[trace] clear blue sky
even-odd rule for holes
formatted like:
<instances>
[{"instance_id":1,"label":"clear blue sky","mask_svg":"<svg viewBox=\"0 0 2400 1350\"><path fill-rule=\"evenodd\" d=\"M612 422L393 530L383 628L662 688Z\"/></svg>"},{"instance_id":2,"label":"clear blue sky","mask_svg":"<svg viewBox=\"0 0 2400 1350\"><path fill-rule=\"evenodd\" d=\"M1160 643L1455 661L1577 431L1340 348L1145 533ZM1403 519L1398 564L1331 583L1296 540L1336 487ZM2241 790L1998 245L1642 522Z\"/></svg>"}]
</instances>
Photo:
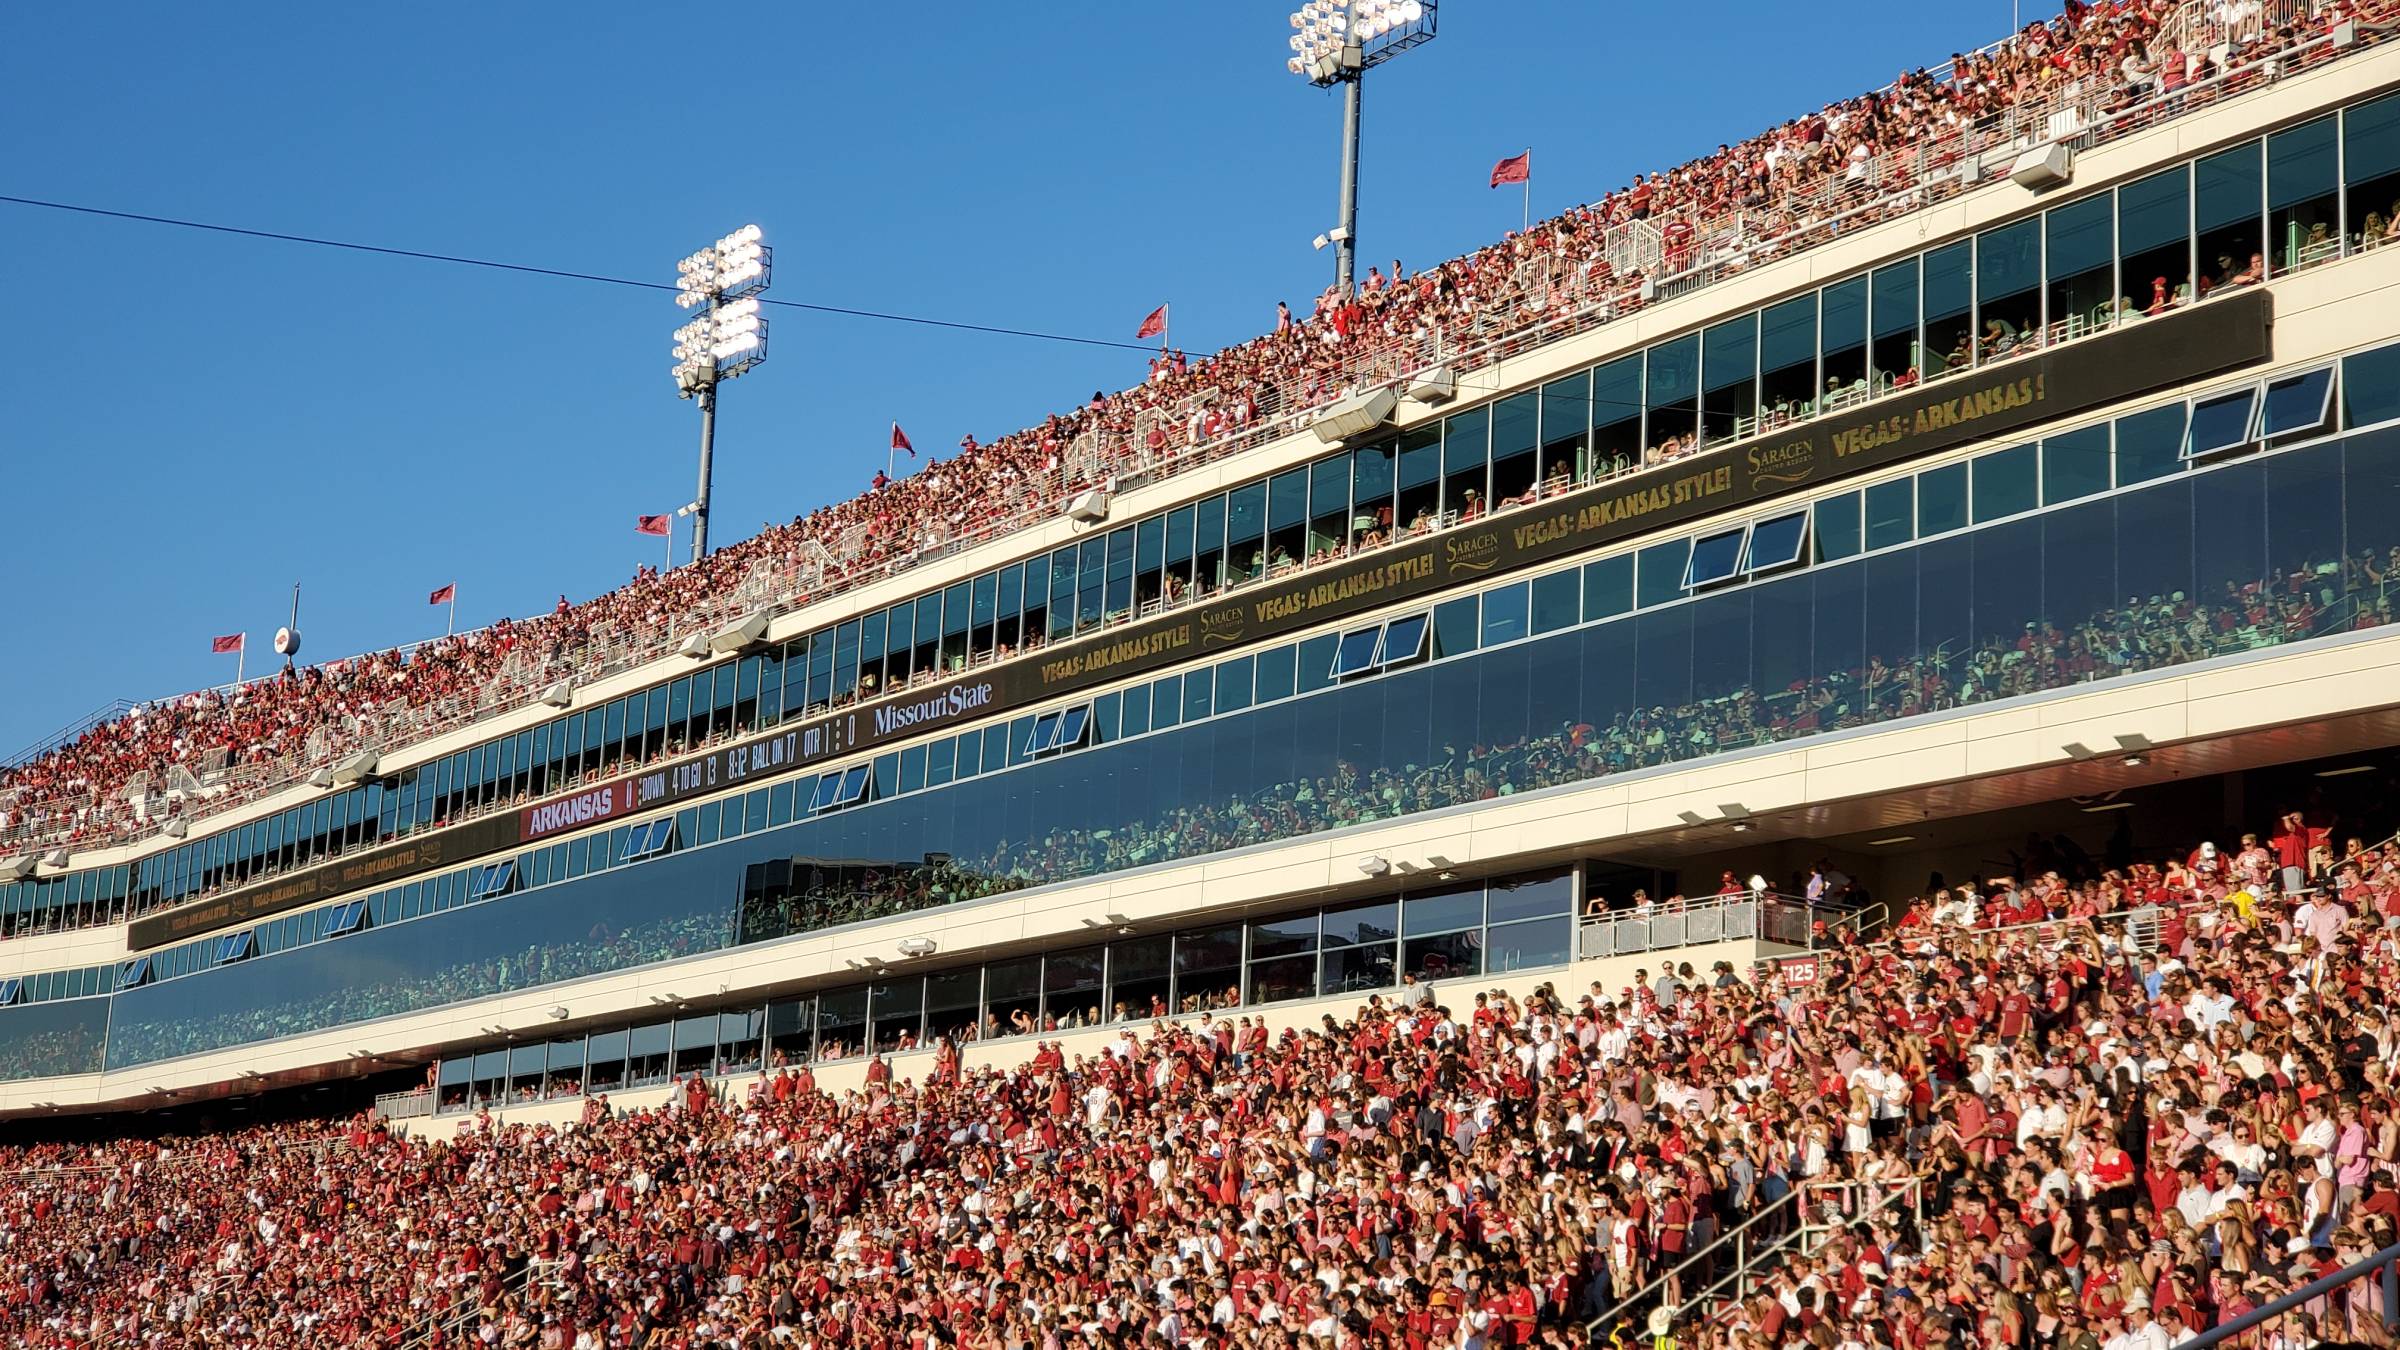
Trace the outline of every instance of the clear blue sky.
<instances>
[{"instance_id":1,"label":"clear blue sky","mask_svg":"<svg viewBox=\"0 0 2400 1350\"><path fill-rule=\"evenodd\" d=\"M1340 102L1285 73L1285 0L750 6L688 30L651 4L13 6L0 13L0 193L665 281L681 255L748 220L765 227L779 297L1117 339L1167 299L1178 344L1198 354L1261 332L1280 297L1302 311L1331 268L1307 241L1333 222ZM328 658L440 632L427 592L455 580L462 628L605 590L660 553L630 522L690 498L697 417L667 376L677 311L665 296L0 206L0 497L7 519L0 755L116 698L152 699L232 677L208 637L247 629L256 671L298 579L309 657ZM2007 32L2007 4L1748 0L1641 6L1579 0L1449 0L1438 40L1375 72L1367 90L1361 260L1431 264L1516 225L1518 193L1484 187L1491 161L1531 145L1537 216ZM1140 375L1140 354L777 311L768 364L729 389L718 442L718 542L866 487L896 417L923 451L1002 434Z\"/></svg>"}]
</instances>

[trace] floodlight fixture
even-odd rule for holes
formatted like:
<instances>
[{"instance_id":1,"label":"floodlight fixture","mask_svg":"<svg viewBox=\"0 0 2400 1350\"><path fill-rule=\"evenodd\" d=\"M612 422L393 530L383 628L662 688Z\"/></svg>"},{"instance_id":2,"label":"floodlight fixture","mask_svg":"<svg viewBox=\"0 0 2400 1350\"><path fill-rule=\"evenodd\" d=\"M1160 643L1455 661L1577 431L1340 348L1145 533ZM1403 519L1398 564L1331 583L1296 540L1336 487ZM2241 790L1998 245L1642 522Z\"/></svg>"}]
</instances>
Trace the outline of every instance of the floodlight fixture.
<instances>
[{"instance_id":1,"label":"floodlight fixture","mask_svg":"<svg viewBox=\"0 0 2400 1350\"><path fill-rule=\"evenodd\" d=\"M707 517L713 477L713 447L717 385L757 367L766 357L768 329L758 298L771 283L772 253L758 224L748 224L678 261L676 305L702 312L674 331L672 372L680 397L696 400L702 416L699 488L693 507L692 559L696 562L708 556Z\"/></svg>"},{"instance_id":2,"label":"floodlight fixture","mask_svg":"<svg viewBox=\"0 0 2400 1350\"><path fill-rule=\"evenodd\" d=\"M1363 73L1433 38L1436 33L1439 0L1309 0L1289 16L1287 70L1321 89L1343 84L1345 108L1340 177L1341 229L1329 233L1336 249L1337 289L1347 296L1353 289L1354 276L1357 188Z\"/></svg>"}]
</instances>

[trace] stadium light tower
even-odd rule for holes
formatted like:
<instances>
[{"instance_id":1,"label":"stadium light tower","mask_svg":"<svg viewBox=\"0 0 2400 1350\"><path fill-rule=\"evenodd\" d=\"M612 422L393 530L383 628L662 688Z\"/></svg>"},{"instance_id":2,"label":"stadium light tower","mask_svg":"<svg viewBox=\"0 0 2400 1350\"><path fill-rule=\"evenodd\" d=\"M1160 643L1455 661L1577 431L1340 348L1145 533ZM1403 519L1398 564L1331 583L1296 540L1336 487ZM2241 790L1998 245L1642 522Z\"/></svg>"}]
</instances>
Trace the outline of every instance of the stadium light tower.
<instances>
[{"instance_id":1,"label":"stadium light tower","mask_svg":"<svg viewBox=\"0 0 2400 1350\"><path fill-rule=\"evenodd\" d=\"M679 261L676 303L686 309L705 307L697 318L675 330L673 374L681 397L697 400L702 415L698 489L693 505L692 561L700 562L708 553L708 516L713 474L713 442L718 385L759 365L766 355L767 323L758 298L768 287L771 276L771 250L763 244L761 227L751 223Z\"/></svg>"},{"instance_id":2,"label":"stadium light tower","mask_svg":"<svg viewBox=\"0 0 2400 1350\"><path fill-rule=\"evenodd\" d=\"M1368 70L1435 37L1438 0L1312 0L1290 16L1292 55L1286 67L1321 89L1339 83L1346 87L1340 186L1340 223L1329 233L1337 246L1337 289L1346 296L1353 288L1357 227L1357 189L1363 74Z\"/></svg>"}]
</instances>

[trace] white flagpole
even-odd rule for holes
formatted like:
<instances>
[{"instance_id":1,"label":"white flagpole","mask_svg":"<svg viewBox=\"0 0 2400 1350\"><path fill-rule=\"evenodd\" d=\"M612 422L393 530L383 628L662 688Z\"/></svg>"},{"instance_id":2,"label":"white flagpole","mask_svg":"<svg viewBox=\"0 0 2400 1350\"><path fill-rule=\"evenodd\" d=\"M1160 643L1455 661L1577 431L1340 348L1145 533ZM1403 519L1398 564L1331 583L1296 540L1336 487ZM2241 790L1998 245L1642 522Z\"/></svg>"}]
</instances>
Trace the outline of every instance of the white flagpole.
<instances>
[{"instance_id":1,"label":"white flagpole","mask_svg":"<svg viewBox=\"0 0 2400 1350\"><path fill-rule=\"evenodd\" d=\"M237 672L236 685L237 691L242 684L246 658L246 640L247 636L246 631L241 635L241 640L237 647Z\"/></svg>"},{"instance_id":2,"label":"white flagpole","mask_svg":"<svg viewBox=\"0 0 2400 1350\"><path fill-rule=\"evenodd\" d=\"M1526 166L1524 185L1523 209L1521 223L1521 233L1529 231L1530 222L1530 146L1524 150Z\"/></svg>"},{"instance_id":3,"label":"white flagpole","mask_svg":"<svg viewBox=\"0 0 2400 1350\"><path fill-rule=\"evenodd\" d=\"M455 584L450 587L451 593L448 605L448 622L446 626L446 637L455 636L455 609L456 605Z\"/></svg>"}]
</instances>

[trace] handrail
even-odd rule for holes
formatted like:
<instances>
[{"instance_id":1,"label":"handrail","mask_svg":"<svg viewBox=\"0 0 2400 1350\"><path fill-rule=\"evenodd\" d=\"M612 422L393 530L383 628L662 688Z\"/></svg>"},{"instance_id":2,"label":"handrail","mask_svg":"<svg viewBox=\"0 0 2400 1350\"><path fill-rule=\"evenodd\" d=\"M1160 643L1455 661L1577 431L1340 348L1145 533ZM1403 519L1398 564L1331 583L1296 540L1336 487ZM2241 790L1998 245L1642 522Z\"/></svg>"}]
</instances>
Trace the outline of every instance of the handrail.
<instances>
[{"instance_id":1,"label":"handrail","mask_svg":"<svg viewBox=\"0 0 2400 1350\"><path fill-rule=\"evenodd\" d=\"M1640 1289L1620 1299L1609 1308L1587 1322L1585 1327L1596 1336L1600 1328L1628 1310L1644 1304L1692 1267L1714 1261L1721 1249L1731 1245L1735 1251L1734 1269L1746 1269L1751 1259L1761 1257L1795 1239L1802 1229L1797 1225L1774 1235L1754 1253L1748 1250L1751 1229L1798 1204L1805 1191L1805 1185L1790 1190L1771 1204L1755 1213Z\"/></svg>"},{"instance_id":2,"label":"handrail","mask_svg":"<svg viewBox=\"0 0 2400 1350\"><path fill-rule=\"evenodd\" d=\"M483 1305L470 1296L417 1322L404 1333L397 1350L424 1350L449 1343L452 1333L464 1330L469 1323L482 1317ZM564 1262L558 1259L528 1258L524 1265L501 1282L502 1294L531 1288L557 1289L558 1273ZM471 1291L470 1283L462 1282L459 1288Z\"/></svg>"},{"instance_id":3,"label":"handrail","mask_svg":"<svg viewBox=\"0 0 2400 1350\"><path fill-rule=\"evenodd\" d=\"M2178 1344L2177 1350L2207 1350L2245 1335L2253 1329L2370 1276L2381 1274L2380 1305L2385 1328L2400 1331L2400 1243L2384 1248L2333 1273L2314 1280L2292 1292Z\"/></svg>"}]
</instances>

